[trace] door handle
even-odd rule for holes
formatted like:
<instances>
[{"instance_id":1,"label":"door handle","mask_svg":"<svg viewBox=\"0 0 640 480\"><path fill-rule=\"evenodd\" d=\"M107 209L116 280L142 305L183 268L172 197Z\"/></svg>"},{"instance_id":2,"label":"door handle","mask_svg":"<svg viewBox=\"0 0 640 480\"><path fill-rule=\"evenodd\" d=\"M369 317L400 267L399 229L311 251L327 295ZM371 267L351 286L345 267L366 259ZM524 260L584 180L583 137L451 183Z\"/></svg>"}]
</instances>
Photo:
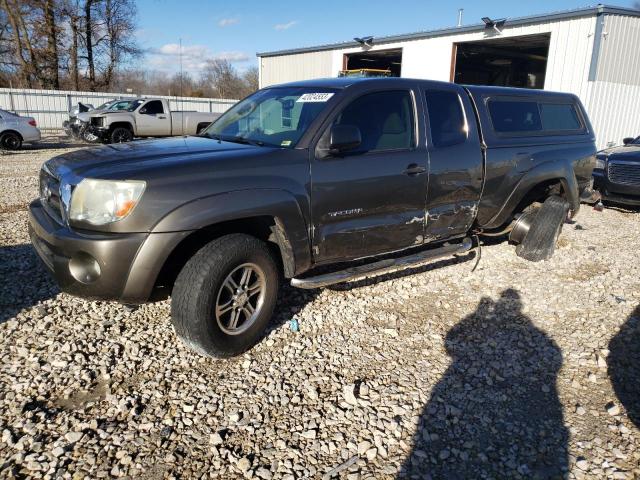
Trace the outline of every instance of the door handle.
<instances>
[{"instance_id":1,"label":"door handle","mask_svg":"<svg viewBox=\"0 0 640 480\"><path fill-rule=\"evenodd\" d=\"M165 119L168 117L164 116L158 116L159 119Z\"/></svg>"},{"instance_id":2,"label":"door handle","mask_svg":"<svg viewBox=\"0 0 640 480\"><path fill-rule=\"evenodd\" d=\"M402 172L406 175L411 176L415 176L426 172L426 168L419 165L415 163L414 163L407 165L407 168Z\"/></svg>"}]
</instances>

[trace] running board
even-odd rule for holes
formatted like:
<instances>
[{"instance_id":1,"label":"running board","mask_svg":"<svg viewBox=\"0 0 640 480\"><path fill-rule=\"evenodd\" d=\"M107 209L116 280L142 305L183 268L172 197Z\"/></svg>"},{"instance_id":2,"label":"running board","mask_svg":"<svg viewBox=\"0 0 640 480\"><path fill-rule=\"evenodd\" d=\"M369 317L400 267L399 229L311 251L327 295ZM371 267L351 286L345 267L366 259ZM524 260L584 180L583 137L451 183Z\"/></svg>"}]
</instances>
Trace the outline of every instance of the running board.
<instances>
[{"instance_id":1,"label":"running board","mask_svg":"<svg viewBox=\"0 0 640 480\"><path fill-rule=\"evenodd\" d=\"M354 267L339 271L301 279L295 278L291 279L291 285L296 288L309 289L319 288L334 284L356 280L365 277L373 275L377 275L391 271L398 270L436 259L457 254L461 254L469 251L473 247L473 243L471 239L467 237L460 244L445 244L442 246L434 249L423 251L410 255L398 258L385 259L372 263Z\"/></svg>"}]
</instances>

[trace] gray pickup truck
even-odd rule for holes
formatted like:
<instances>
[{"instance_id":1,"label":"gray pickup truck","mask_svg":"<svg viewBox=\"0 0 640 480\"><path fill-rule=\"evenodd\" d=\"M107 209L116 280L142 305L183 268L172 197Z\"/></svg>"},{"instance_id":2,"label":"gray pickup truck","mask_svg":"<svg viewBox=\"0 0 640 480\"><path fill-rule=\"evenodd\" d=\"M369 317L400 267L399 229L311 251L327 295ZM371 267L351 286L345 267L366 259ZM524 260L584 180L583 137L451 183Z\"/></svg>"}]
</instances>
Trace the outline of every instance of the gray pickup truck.
<instances>
[{"instance_id":1,"label":"gray pickup truck","mask_svg":"<svg viewBox=\"0 0 640 480\"><path fill-rule=\"evenodd\" d=\"M65 292L93 299L112 299L127 303L147 302L171 293L172 322L179 337L202 354L219 357L237 355L259 341L275 309L279 284L284 276L296 288L319 288L471 250L473 235L508 236L519 256L534 261L549 259L564 221L578 212L582 193L588 193L596 152L592 127L578 98L570 94L392 78L341 78L301 82L262 89L235 105L199 136L104 146L60 155L44 163L40 176L40 198L30 204L30 235L35 249Z\"/></svg>"}]
</instances>

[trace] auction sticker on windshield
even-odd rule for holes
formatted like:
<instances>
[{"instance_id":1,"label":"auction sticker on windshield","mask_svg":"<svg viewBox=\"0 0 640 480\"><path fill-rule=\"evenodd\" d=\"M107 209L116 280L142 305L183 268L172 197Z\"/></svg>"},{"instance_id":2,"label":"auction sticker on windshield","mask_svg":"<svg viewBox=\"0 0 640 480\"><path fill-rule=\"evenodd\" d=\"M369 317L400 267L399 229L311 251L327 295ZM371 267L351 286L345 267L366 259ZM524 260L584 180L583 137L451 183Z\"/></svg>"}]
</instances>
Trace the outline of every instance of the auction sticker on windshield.
<instances>
[{"instance_id":1,"label":"auction sticker on windshield","mask_svg":"<svg viewBox=\"0 0 640 480\"><path fill-rule=\"evenodd\" d=\"M301 95L297 102L305 103L312 102L325 102L329 100L335 93L306 93Z\"/></svg>"}]
</instances>

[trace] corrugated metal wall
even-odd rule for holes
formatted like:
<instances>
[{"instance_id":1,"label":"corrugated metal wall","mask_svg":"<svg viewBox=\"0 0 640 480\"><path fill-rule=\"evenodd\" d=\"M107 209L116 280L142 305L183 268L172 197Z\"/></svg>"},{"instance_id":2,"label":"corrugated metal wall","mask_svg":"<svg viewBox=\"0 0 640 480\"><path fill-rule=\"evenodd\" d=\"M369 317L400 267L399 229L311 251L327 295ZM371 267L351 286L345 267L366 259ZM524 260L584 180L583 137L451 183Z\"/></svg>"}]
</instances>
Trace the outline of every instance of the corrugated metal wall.
<instances>
[{"instance_id":1,"label":"corrugated metal wall","mask_svg":"<svg viewBox=\"0 0 640 480\"><path fill-rule=\"evenodd\" d=\"M333 51L320 51L315 52L287 55L283 56L261 57L259 69L260 73L260 88L276 84L302 80L337 76L337 72L332 72L332 65Z\"/></svg>"},{"instance_id":2,"label":"corrugated metal wall","mask_svg":"<svg viewBox=\"0 0 640 480\"><path fill-rule=\"evenodd\" d=\"M640 85L640 18L636 17L616 15L606 15L604 21L603 37L601 43L596 77L596 81L612 82L633 85Z\"/></svg>"},{"instance_id":3,"label":"corrugated metal wall","mask_svg":"<svg viewBox=\"0 0 640 480\"><path fill-rule=\"evenodd\" d=\"M546 33L551 34L545 85L545 89L573 93L579 96L586 107L595 129L598 149L612 144L620 144L623 137L640 135L640 17L606 14L539 22L511 27L507 24L500 35L487 31L442 35L422 39L375 45L372 50L403 48L402 77L450 81L453 48L455 43ZM344 54L362 51L361 47L261 58L260 70L264 86L283 82L322 77L335 77L342 68ZM599 47L595 72L590 73L594 44ZM604 20L602 34L596 42L599 25Z\"/></svg>"},{"instance_id":4,"label":"corrugated metal wall","mask_svg":"<svg viewBox=\"0 0 640 480\"><path fill-rule=\"evenodd\" d=\"M68 113L70 108L80 102L92 104L96 107L109 100L116 98L132 98L136 95L124 93L89 92L0 88L0 108L15 112L21 115L34 117L40 129L45 130L58 130L62 128L62 122L68 119ZM153 98L163 98L169 100L170 107L175 110L186 110L206 112L224 112L238 100L226 99L183 97L155 96Z\"/></svg>"},{"instance_id":5,"label":"corrugated metal wall","mask_svg":"<svg viewBox=\"0 0 640 480\"><path fill-rule=\"evenodd\" d=\"M595 81L591 82L592 86L585 104L597 135L598 148L621 144L624 137L634 137L640 135L640 18L620 15L605 15L604 20L603 32L598 59Z\"/></svg>"}]
</instances>

